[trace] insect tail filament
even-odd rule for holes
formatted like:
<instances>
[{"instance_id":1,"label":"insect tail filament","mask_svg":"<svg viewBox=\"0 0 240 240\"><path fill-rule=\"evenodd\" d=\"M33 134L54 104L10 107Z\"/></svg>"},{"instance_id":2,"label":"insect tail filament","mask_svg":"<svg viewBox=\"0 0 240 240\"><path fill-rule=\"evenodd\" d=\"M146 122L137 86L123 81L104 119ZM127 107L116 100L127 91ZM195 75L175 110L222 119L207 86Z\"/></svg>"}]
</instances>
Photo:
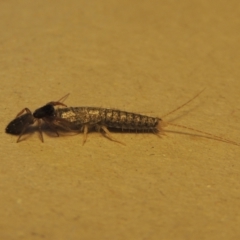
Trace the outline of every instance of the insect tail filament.
<instances>
[{"instance_id":1,"label":"insect tail filament","mask_svg":"<svg viewBox=\"0 0 240 240\"><path fill-rule=\"evenodd\" d=\"M196 95L191 99L186 102L180 106L176 108L170 112L169 112L161 117L164 118L169 115L175 112L191 102L199 96L205 89L205 88L202 90Z\"/></svg>"},{"instance_id":2,"label":"insect tail filament","mask_svg":"<svg viewBox=\"0 0 240 240\"><path fill-rule=\"evenodd\" d=\"M160 129L165 126L169 125L177 127L186 129L192 131L200 133L205 135L207 136L201 136L203 137L215 140L224 142L233 144L234 145L240 146L240 143L238 143L234 141L230 140L226 138L221 137L207 132L196 129L182 125L176 124L174 123L164 122L163 121L159 124L161 125Z\"/></svg>"}]
</instances>

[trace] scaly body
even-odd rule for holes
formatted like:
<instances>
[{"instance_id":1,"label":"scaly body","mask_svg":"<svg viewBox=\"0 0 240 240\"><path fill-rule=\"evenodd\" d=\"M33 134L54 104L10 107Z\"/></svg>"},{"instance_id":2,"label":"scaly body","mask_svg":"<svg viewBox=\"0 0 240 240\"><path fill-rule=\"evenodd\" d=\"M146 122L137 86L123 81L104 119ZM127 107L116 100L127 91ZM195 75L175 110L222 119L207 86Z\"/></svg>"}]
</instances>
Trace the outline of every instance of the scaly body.
<instances>
[{"instance_id":1,"label":"scaly body","mask_svg":"<svg viewBox=\"0 0 240 240\"><path fill-rule=\"evenodd\" d=\"M158 130L157 127L161 119L147 116L130 112L123 111L115 109L100 108L92 107L67 107L65 108L59 108L55 110L55 114L56 118L63 119L70 123L69 127L73 128L80 129L86 125L90 128L91 127L100 126L104 126L108 128L127 130L146 131L151 131L155 132Z\"/></svg>"}]
</instances>

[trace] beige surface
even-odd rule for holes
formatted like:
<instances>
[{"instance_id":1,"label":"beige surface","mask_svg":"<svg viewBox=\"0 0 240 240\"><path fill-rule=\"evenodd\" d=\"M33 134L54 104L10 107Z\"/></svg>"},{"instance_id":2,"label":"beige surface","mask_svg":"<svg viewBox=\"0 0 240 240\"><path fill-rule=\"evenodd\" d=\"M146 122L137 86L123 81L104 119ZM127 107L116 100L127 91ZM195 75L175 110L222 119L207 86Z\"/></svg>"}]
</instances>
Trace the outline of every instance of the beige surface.
<instances>
[{"instance_id":1,"label":"beige surface","mask_svg":"<svg viewBox=\"0 0 240 240\"><path fill-rule=\"evenodd\" d=\"M126 143L126 147L103 138L99 133L90 133L86 144L82 146L82 135L56 138L44 135L45 143L41 143L37 132L17 144L17 137L5 134L4 130L7 124L22 108L27 107L33 110L51 100L57 100L68 92L72 93L65 103L71 106L87 105L118 108L158 116L164 115L192 97L206 86L206 91L193 102L167 119L177 118L174 122L213 133L240 142L240 97L240 70L239 66L240 46L240 5L238 0L228 1L132 1L84 1L80 0L44 1L21 0L17 1L0 1L0 78L1 83L0 106L1 110L0 133L1 162L0 167L0 239L240 239L240 147L199 137L169 132L161 139L151 134L113 134L117 138ZM168 127L182 133L187 131Z\"/></svg>"}]
</instances>

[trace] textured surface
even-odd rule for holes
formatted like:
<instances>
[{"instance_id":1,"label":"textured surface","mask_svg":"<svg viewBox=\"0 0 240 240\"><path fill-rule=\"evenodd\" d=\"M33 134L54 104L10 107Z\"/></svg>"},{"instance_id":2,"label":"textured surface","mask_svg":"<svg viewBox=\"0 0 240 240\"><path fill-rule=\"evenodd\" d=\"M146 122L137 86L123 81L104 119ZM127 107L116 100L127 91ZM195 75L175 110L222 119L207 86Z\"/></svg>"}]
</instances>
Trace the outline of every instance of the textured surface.
<instances>
[{"instance_id":1,"label":"textured surface","mask_svg":"<svg viewBox=\"0 0 240 240\"><path fill-rule=\"evenodd\" d=\"M160 138L151 134L113 133L114 137L124 142L126 146L110 141L97 133L90 133L86 143L82 147L82 135L57 137L48 130L44 135L45 142L41 143L38 133L33 131L16 144L17 137L5 134L5 126L26 106L32 111L50 101L56 101L66 94L71 93L65 103L70 106L90 106L114 108L162 117L166 120L196 128L240 142L240 100L239 96L240 82L239 58L240 54L239 28L240 24L240 10L239 1L163 1L159 0L147 1L109 1L56 0L50 1L30 0L10 1L0 2L0 79L1 84L0 105L1 110L0 133L0 239L168 239L240 239L240 147L187 134L185 129L168 127L167 135ZM193 102L165 119L165 115L201 91L205 86L205 91Z\"/></svg>"}]
</instances>

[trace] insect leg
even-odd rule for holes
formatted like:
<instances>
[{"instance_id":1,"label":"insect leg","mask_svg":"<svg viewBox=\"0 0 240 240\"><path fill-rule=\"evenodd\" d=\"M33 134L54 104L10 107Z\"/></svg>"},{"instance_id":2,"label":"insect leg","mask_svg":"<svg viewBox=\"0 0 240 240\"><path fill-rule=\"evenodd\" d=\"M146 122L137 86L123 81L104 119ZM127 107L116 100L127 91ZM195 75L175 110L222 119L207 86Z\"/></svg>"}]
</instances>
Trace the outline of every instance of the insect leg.
<instances>
[{"instance_id":1,"label":"insect leg","mask_svg":"<svg viewBox=\"0 0 240 240\"><path fill-rule=\"evenodd\" d=\"M48 119L44 118L43 121L55 132L58 137L59 137L59 133L57 132L56 127L53 122L49 121Z\"/></svg>"},{"instance_id":2,"label":"insect leg","mask_svg":"<svg viewBox=\"0 0 240 240\"><path fill-rule=\"evenodd\" d=\"M100 127L104 132L107 138L108 138L113 141L117 142L121 144L125 145L127 145L122 142L116 139L112 136L110 132L107 128L106 126L101 125Z\"/></svg>"},{"instance_id":3,"label":"insect leg","mask_svg":"<svg viewBox=\"0 0 240 240\"><path fill-rule=\"evenodd\" d=\"M87 125L84 125L83 130L83 141L82 145L84 145L84 143L85 143L87 139L88 127Z\"/></svg>"},{"instance_id":4,"label":"insect leg","mask_svg":"<svg viewBox=\"0 0 240 240\"><path fill-rule=\"evenodd\" d=\"M28 127L32 124L34 123L31 122L27 122L23 128L20 134L19 135L19 136L16 142L18 143L18 141L19 143L22 136ZM35 121L34 119L33 121Z\"/></svg>"},{"instance_id":5,"label":"insect leg","mask_svg":"<svg viewBox=\"0 0 240 240\"><path fill-rule=\"evenodd\" d=\"M27 108L22 109L19 113L18 113L16 117L18 117L24 113L25 110L27 112L25 113L32 114L30 110Z\"/></svg>"},{"instance_id":6,"label":"insect leg","mask_svg":"<svg viewBox=\"0 0 240 240\"><path fill-rule=\"evenodd\" d=\"M51 120L51 124L54 126L59 127L67 131L79 132L79 130L75 128L77 127L70 122L66 120L59 117L53 117L55 118Z\"/></svg>"},{"instance_id":7,"label":"insect leg","mask_svg":"<svg viewBox=\"0 0 240 240\"><path fill-rule=\"evenodd\" d=\"M41 126L41 119L37 119L38 126L40 137L42 142L44 142L42 131Z\"/></svg>"}]
</instances>

